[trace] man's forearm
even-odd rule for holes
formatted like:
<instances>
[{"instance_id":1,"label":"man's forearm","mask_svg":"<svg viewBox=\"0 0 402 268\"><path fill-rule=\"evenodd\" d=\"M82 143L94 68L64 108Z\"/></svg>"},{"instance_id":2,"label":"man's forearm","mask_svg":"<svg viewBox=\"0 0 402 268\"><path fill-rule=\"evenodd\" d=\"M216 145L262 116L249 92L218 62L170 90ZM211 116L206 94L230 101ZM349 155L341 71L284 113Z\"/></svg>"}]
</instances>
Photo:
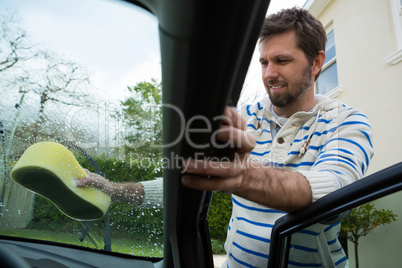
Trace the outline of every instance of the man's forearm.
<instances>
[{"instance_id":1,"label":"man's forearm","mask_svg":"<svg viewBox=\"0 0 402 268\"><path fill-rule=\"evenodd\" d=\"M233 193L251 201L276 209L287 212L294 212L308 205L312 202L312 194L310 185L307 179L299 172L286 171L274 168L261 166L259 167L251 167L246 173L247 178L244 186L234 192Z\"/></svg>"},{"instance_id":2,"label":"man's forearm","mask_svg":"<svg viewBox=\"0 0 402 268\"><path fill-rule=\"evenodd\" d=\"M142 184L138 183L111 183L110 186L108 194L109 194L114 202L129 203L138 205L142 204L144 197L145 193Z\"/></svg>"}]
</instances>

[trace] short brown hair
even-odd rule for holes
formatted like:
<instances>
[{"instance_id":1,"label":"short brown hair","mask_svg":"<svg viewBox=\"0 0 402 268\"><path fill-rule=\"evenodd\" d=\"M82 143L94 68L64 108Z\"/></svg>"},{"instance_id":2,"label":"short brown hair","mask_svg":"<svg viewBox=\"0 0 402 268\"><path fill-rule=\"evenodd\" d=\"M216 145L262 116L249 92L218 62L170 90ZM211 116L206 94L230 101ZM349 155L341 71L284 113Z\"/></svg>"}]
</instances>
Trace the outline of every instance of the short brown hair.
<instances>
[{"instance_id":1,"label":"short brown hair","mask_svg":"<svg viewBox=\"0 0 402 268\"><path fill-rule=\"evenodd\" d=\"M325 30L321 22L316 18L307 10L297 7L288 9L284 9L274 14L269 15L265 20L259 42L262 43L269 39L272 36L290 31L295 31L297 40L297 45L305 54L311 65L321 50L325 51L325 47L327 39ZM315 80L317 79L321 71L316 75Z\"/></svg>"}]
</instances>

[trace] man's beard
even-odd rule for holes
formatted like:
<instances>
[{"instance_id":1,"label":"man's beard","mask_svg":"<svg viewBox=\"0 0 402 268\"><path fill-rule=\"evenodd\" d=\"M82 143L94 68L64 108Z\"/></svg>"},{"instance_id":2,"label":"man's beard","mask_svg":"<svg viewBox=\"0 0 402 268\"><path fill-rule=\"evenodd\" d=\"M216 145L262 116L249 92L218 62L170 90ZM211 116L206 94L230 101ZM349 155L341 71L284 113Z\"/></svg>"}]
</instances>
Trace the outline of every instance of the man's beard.
<instances>
[{"instance_id":1,"label":"man's beard","mask_svg":"<svg viewBox=\"0 0 402 268\"><path fill-rule=\"evenodd\" d=\"M276 94L272 94L268 86L268 85L274 85L279 82L275 80L270 80L267 84L268 89L267 91L271 101L274 106L282 108L290 105L298 101L307 92L310 87L312 83L312 73L311 66L307 66L303 72L302 78L295 84L291 86L297 89L296 90L295 93L291 94L291 89L286 82L287 90L284 95Z\"/></svg>"}]
</instances>

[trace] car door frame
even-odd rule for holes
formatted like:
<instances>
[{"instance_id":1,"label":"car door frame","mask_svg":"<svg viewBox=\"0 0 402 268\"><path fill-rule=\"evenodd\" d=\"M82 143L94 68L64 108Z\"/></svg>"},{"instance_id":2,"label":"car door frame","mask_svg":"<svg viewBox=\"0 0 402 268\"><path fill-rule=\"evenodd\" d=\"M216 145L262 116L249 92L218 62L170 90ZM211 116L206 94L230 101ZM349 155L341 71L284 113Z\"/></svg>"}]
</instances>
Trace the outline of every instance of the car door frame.
<instances>
[{"instance_id":1,"label":"car door frame","mask_svg":"<svg viewBox=\"0 0 402 268\"><path fill-rule=\"evenodd\" d=\"M289 257L290 241L289 239L292 234L313 224L327 220L353 208L379 198L402 190L402 162L384 169L353 183L325 196L307 207L295 213L289 214L277 220L272 230L270 247L268 268L287 267L287 262Z\"/></svg>"}]
</instances>

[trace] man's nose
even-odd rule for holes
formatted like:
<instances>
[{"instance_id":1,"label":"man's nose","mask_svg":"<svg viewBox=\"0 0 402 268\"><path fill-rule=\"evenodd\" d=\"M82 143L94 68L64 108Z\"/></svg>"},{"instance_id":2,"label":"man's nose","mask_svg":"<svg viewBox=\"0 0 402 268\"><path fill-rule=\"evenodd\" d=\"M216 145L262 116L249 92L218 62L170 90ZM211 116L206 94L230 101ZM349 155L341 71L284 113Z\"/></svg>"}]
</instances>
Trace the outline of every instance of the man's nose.
<instances>
[{"instance_id":1,"label":"man's nose","mask_svg":"<svg viewBox=\"0 0 402 268\"><path fill-rule=\"evenodd\" d=\"M270 63L270 65L269 63L266 69L265 68L264 78L269 79L275 79L279 77L279 73L277 67L276 68L275 64Z\"/></svg>"}]
</instances>

